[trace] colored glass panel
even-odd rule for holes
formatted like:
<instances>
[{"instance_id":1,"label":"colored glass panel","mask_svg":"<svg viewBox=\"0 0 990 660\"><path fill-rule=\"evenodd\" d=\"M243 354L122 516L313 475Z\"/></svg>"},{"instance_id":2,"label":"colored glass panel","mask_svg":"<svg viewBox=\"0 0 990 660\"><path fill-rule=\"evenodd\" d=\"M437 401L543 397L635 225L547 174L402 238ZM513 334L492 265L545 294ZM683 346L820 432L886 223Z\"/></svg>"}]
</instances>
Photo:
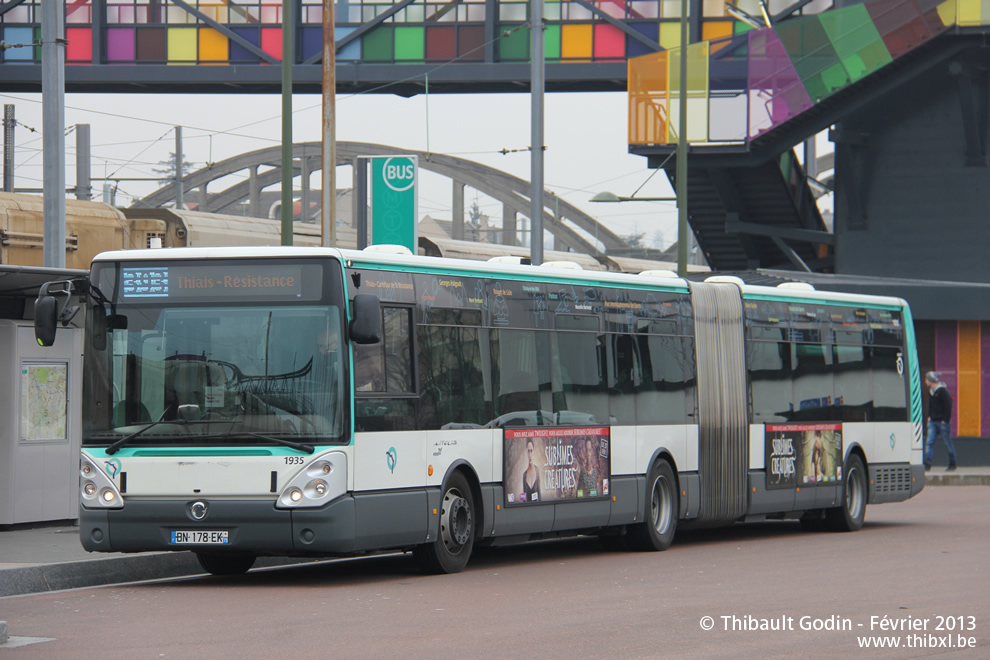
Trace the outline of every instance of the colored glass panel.
<instances>
[{"instance_id":1,"label":"colored glass panel","mask_svg":"<svg viewBox=\"0 0 990 660\"><path fill-rule=\"evenodd\" d=\"M627 56L631 58L656 52L656 49L632 37L627 35ZM636 31L655 43L659 44L659 27L657 23L635 23L630 26Z\"/></svg>"},{"instance_id":2,"label":"colored glass panel","mask_svg":"<svg viewBox=\"0 0 990 660\"><path fill-rule=\"evenodd\" d=\"M262 60L258 55L250 51L236 41L231 40L229 44L229 57L230 63L258 63ZM260 31L254 27L235 27L230 29L237 35L253 45L260 47Z\"/></svg>"},{"instance_id":3,"label":"colored glass panel","mask_svg":"<svg viewBox=\"0 0 990 660\"><path fill-rule=\"evenodd\" d=\"M88 27L68 27L65 32L67 40L65 58L67 64L87 64L92 62L92 30Z\"/></svg>"},{"instance_id":4,"label":"colored glass panel","mask_svg":"<svg viewBox=\"0 0 990 660\"><path fill-rule=\"evenodd\" d=\"M935 325L935 371L942 372L942 379L953 393L956 392L957 347L958 339L956 322L948 321L938 321ZM953 415L952 422L952 434L957 434L958 415ZM925 410L926 417L929 411Z\"/></svg>"},{"instance_id":5,"label":"colored glass panel","mask_svg":"<svg viewBox=\"0 0 990 660\"><path fill-rule=\"evenodd\" d=\"M935 34L915 3L907 3L902 0L874 0L864 5L891 56L895 58L931 38Z\"/></svg>"},{"instance_id":6,"label":"colored glass panel","mask_svg":"<svg viewBox=\"0 0 990 660\"><path fill-rule=\"evenodd\" d=\"M702 15L707 18L712 16L712 18L725 16L725 7L726 3L722 0L703 0L702 7Z\"/></svg>"},{"instance_id":7,"label":"colored glass panel","mask_svg":"<svg viewBox=\"0 0 990 660\"><path fill-rule=\"evenodd\" d=\"M424 28L419 26L398 26L394 28L395 40L395 60L410 60L421 61L424 59L425 47L425 39Z\"/></svg>"},{"instance_id":8,"label":"colored glass panel","mask_svg":"<svg viewBox=\"0 0 990 660\"><path fill-rule=\"evenodd\" d=\"M137 52L137 59L141 62L151 62L164 63L167 59L167 30L163 28L138 28L136 40Z\"/></svg>"},{"instance_id":9,"label":"colored glass panel","mask_svg":"<svg viewBox=\"0 0 990 660\"><path fill-rule=\"evenodd\" d=\"M425 56L427 60L437 60L444 61L456 58L457 42L457 34L456 27L452 26L444 26L442 27L427 27L425 38Z\"/></svg>"},{"instance_id":10,"label":"colored glass panel","mask_svg":"<svg viewBox=\"0 0 990 660\"><path fill-rule=\"evenodd\" d=\"M624 35L617 27L607 24L598 24L594 26L594 33L593 53L595 60L622 60L625 56L625 40Z\"/></svg>"},{"instance_id":11,"label":"colored glass panel","mask_svg":"<svg viewBox=\"0 0 990 660\"><path fill-rule=\"evenodd\" d=\"M959 26L977 26L981 24L982 4L981 0L958 0L956 4L957 15L956 20Z\"/></svg>"},{"instance_id":12,"label":"colored glass panel","mask_svg":"<svg viewBox=\"0 0 990 660\"><path fill-rule=\"evenodd\" d=\"M3 31L3 39L10 43L16 43L25 44L25 47L17 48L13 48L3 51L2 58L6 61L30 61L34 59L33 49L29 46L34 40L32 27L6 27Z\"/></svg>"},{"instance_id":13,"label":"colored glass panel","mask_svg":"<svg viewBox=\"0 0 990 660\"><path fill-rule=\"evenodd\" d=\"M485 38L483 26L466 26L462 25L457 27L457 54L461 61L483 61L485 52Z\"/></svg>"},{"instance_id":14,"label":"colored glass panel","mask_svg":"<svg viewBox=\"0 0 990 660\"><path fill-rule=\"evenodd\" d=\"M169 64L185 64L194 63L197 58L197 32L196 28L168 28L168 48L167 57Z\"/></svg>"},{"instance_id":15,"label":"colored glass panel","mask_svg":"<svg viewBox=\"0 0 990 660\"><path fill-rule=\"evenodd\" d=\"M958 321L958 378L956 398L957 404L953 417L957 425L957 434L963 436L979 436L981 428L981 399L980 321Z\"/></svg>"},{"instance_id":16,"label":"colored glass panel","mask_svg":"<svg viewBox=\"0 0 990 660\"><path fill-rule=\"evenodd\" d=\"M982 375L981 386L981 429L980 436L990 436L990 369L986 370L982 370L982 356L988 356L990 359L990 324L981 323L981 371Z\"/></svg>"},{"instance_id":17,"label":"colored glass panel","mask_svg":"<svg viewBox=\"0 0 990 660\"><path fill-rule=\"evenodd\" d=\"M261 47L264 52L270 55L279 61L282 60L282 29L273 27L271 28L261 28Z\"/></svg>"},{"instance_id":18,"label":"colored glass panel","mask_svg":"<svg viewBox=\"0 0 990 660\"><path fill-rule=\"evenodd\" d=\"M392 61L393 57L393 41L392 28L389 26L380 26L375 29L365 34L362 38L363 59L367 61Z\"/></svg>"},{"instance_id":19,"label":"colored glass panel","mask_svg":"<svg viewBox=\"0 0 990 660\"><path fill-rule=\"evenodd\" d=\"M545 59L559 60L561 56L561 27L558 23L557 25L547 25L544 32L544 55Z\"/></svg>"},{"instance_id":20,"label":"colored glass panel","mask_svg":"<svg viewBox=\"0 0 990 660\"><path fill-rule=\"evenodd\" d=\"M502 24L499 28L501 35L498 41L498 47L499 59L504 60L529 60L529 29L524 27L518 30L519 25L510 25Z\"/></svg>"},{"instance_id":21,"label":"colored glass panel","mask_svg":"<svg viewBox=\"0 0 990 660\"><path fill-rule=\"evenodd\" d=\"M708 76L709 51L707 41L690 45L687 49L687 64L686 68L687 78L685 82L687 122L687 140L695 142L708 140ZM679 127L681 107L680 98L680 59L683 48L668 50L669 110L668 138L671 143L678 140L677 131Z\"/></svg>"},{"instance_id":22,"label":"colored glass panel","mask_svg":"<svg viewBox=\"0 0 990 660\"><path fill-rule=\"evenodd\" d=\"M848 77L817 15L805 18L800 18L780 24L775 30L779 39L784 46L798 74L804 83L810 97L814 100L825 98L838 88L848 84Z\"/></svg>"},{"instance_id":23,"label":"colored glass panel","mask_svg":"<svg viewBox=\"0 0 990 660\"><path fill-rule=\"evenodd\" d=\"M566 60L590 60L593 54L593 26L589 24L564 24L561 29L561 59Z\"/></svg>"},{"instance_id":24,"label":"colored glass panel","mask_svg":"<svg viewBox=\"0 0 990 660\"><path fill-rule=\"evenodd\" d=\"M935 11L925 11L924 13L930 24L934 24L937 18L941 25L948 26L957 24L957 17L958 9L956 0L947 0L936 7Z\"/></svg>"},{"instance_id":25,"label":"colored glass panel","mask_svg":"<svg viewBox=\"0 0 990 660\"><path fill-rule=\"evenodd\" d=\"M681 43L680 36L680 27L679 22L666 21L659 24L659 42L662 47L666 49L679 48Z\"/></svg>"},{"instance_id":26,"label":"colored glass panel","mask_svg":"<svg viewBox=\"0 0 990 660\"><path fill-rule=\"evenodd\" d=\"M705 21L702 25L702 39L711 42L710 51L714 53L728 45L727 39L733 35L733 26L731 21Z\"/></svg>"},{"instance_id":27,"label":"colored glass panel","mask_svg":"<svg viewBox=\"0 0 990 660\"><path fill-rule=\"evenodd\" d=\"M668 88L668 52L664 51L629 59L627 70L629 108L628 129L628 144L667 144L667 130L669 101Z\"/></svg>"},{"instance_id":28,"label":"colored glass panel","mask_svg":"<svg viewBox=\"0 0 990 660\"><path fill-rule=\"evenodd\" d=\"M812 102L784 46L771 28L749 31L748 50L749 124L749 137L755 137L812 106Z\"/></svg>"},{"instance_id":29,"label":"colored glass panel","mask_svg":"<svg viewBox=\"0 0 990 660\"><path fill-rule=\"evenodd\" d=\"M323 41L322 25L318 27L303 27L300 31L300 39L299 50L301 59L305 61L314 56L318 56L322 57Z\"/></svg>"},{"instance_id":30,"label":"colored glass panel","mask_svg":"<svg viewBox=\"0 0 990 660\"><path fill-rule=\"evenodd\" d=\"M819 19L852 82L856 81L892 61L872 20L864 5L854 5L846 8L831 11L820 15Z\"/></svg>"},{"instance_id":31,"label":"colored glass panel","mask_svg":"<svg viewBox=\"0 0 990 660\"><path fill-rule=\"evenodd\" d=\"M228 59L228 39L220 32L212 28L201 28L198 35L199 41L199 60L204 63L219 64L226 64Z\"/></svg>"},{"instance_id":32,"label":"colored glass panel","mask_svg":"<svg viewBox=\"0 0 990 660\"><path fill-rule=\"evenodd\" d=\"M135 28L109 28L106 32L107 54L107 60L110 62L134 62L136 59L135 36Z\"/></svg>"},{"instance_id":33,"label":"colored glass panel","mask_svg":"<svg viewBox=\"0 0 990 660\"><path fill-rule=\"evenodd\" d=\"M358 28L342 28L338 27L335 31L335 39L338 49L336 55L336 61L359 61L361 58L361 40L357 39L348 43L341 48L342 39Z\"/></svg>"}]
</instances>

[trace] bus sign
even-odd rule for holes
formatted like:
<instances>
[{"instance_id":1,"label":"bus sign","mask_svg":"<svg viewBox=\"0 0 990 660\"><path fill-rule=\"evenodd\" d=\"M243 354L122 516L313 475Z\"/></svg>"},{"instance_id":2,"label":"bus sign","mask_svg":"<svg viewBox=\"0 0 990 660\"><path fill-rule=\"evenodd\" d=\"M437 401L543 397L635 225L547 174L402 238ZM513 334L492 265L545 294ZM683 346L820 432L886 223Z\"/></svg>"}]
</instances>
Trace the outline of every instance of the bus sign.
<instances>
[{"instance_id":1,"label":"bus sign","mask_svg":"<svg viewBox=\"0 0 990 660\"><path fill-rule=\"evenodd\" d=\"M416 217L417 213L416 185L418 164L416 156L372 157L372 244L394 244L406 246L415 254L417 247Z\"/></svg>"}]
</instances>

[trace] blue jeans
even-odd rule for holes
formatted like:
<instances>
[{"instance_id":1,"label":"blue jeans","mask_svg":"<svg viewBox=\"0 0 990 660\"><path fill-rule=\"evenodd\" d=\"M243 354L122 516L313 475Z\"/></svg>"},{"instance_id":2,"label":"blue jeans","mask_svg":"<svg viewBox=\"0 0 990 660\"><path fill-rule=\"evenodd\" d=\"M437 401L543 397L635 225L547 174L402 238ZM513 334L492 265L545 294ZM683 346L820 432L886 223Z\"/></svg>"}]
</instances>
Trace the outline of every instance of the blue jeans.
<instances>
[{"instance_id":1,"label":"blue jeans","mask_svg":"<svg viewBox=\"0 0 990 660\"><path fill-rule=\"evenodd\" d=\"M957 455L950 434L950 424L946 422L933 421L929 420L924 455L924 463L927 467L932 464L936 440L941 437L945 443L948 453L949 465L956 465Z\"/></svg>"}]
</instances>

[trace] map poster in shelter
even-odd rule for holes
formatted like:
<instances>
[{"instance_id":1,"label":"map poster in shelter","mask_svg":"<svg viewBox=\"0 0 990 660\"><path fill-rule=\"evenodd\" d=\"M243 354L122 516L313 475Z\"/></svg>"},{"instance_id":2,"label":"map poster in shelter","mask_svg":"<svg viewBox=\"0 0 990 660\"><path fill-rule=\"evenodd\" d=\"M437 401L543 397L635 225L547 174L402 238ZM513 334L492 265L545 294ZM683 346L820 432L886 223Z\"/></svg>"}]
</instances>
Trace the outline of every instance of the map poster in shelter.
<instances>
[{"instance_id":1,"label":"map poster in shelter","mask_svg":"<svg viewBox=\"0 0 990 660\"><path fill-rule=\"evenodd\" d=\"M68 363L38 363L24 362L21 366L21 442L67 441L68 373Z\"/></svg>"},{"instance_id":2,"label":"map poster in shelter","mask_svg":"<svg viewBox=\"0 0 990 660\"><path fill-rule=\"evenodd\" d=\"M765 446L767 488L781 488L833 484L842 480L842 458L843 454L841 424L782 424L784 425L766 425Z\"/></svg>"},{"instance_id":3,"label":"map poster in shelter","mask_svg":"<svg viewBox=\"0 0 990 660\"><path fill-rule=\"evenodd\" d=\"M504 488L507 506L531 505L544 502L569 501L604 498L610 494L610 436L608 427L582 427L548 428L504 429Z\"/></svg>"}]
</instances>

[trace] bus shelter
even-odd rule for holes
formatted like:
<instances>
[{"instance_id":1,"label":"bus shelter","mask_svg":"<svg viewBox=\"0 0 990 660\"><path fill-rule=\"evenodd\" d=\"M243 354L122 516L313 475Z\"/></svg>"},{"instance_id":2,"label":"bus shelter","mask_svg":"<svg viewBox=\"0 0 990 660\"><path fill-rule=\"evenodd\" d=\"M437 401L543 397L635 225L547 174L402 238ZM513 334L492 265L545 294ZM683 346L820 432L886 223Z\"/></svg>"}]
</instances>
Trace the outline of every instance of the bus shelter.
<instances>
[{"instance_id":1,"label":"bus shelter","mask_svg":"<svg viewBox=\"0 0 990 660\"><path fill-rule=\"evenodd\" d=\"M0 443L0 525L7 525L76 519L78 515L78 457L80 452L83 333L84 312L80 311L66 326L59 325L55 345L49 348L39 346L33 333L34 302L42 285L48 281L87 276L87 271L0 265Z\"/></svg>"}]
</instances>

